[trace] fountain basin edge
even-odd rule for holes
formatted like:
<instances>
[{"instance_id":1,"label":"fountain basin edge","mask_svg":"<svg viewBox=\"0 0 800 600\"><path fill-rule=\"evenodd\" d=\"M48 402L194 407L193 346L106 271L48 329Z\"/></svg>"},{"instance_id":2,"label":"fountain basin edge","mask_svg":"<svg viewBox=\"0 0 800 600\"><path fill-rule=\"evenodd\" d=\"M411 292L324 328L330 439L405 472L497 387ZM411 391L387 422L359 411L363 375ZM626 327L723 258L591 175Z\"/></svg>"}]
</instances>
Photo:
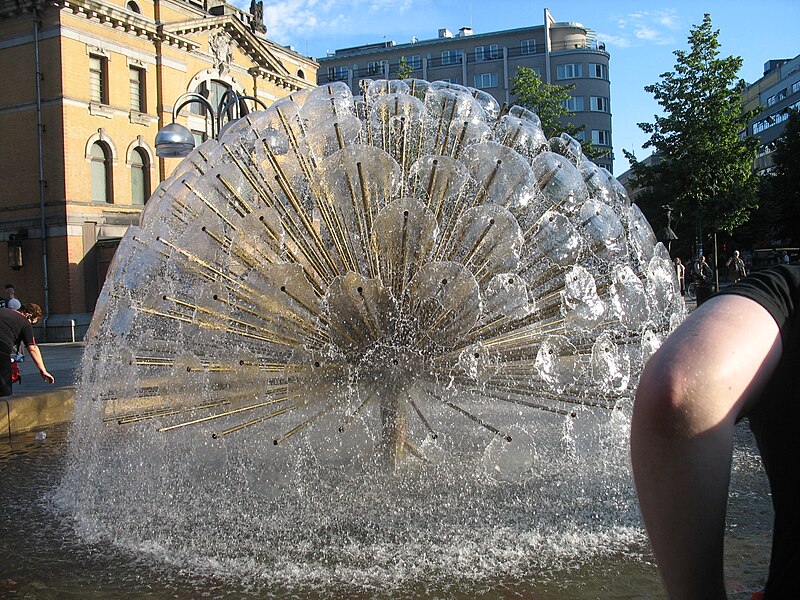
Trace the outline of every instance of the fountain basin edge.
<instances>
[{"instance_id":1,"label":"fountain basin edge","mask_svg":"<svg viewBox=\"0 0 800 600\"><path fill-rule=\"evenodd\" d=\"M0 439L13 435L30 431L44 427L71 421L73 416L76 388L71 386L48 391L7 397L0 400Z\"/></svg>"}]
</instances>

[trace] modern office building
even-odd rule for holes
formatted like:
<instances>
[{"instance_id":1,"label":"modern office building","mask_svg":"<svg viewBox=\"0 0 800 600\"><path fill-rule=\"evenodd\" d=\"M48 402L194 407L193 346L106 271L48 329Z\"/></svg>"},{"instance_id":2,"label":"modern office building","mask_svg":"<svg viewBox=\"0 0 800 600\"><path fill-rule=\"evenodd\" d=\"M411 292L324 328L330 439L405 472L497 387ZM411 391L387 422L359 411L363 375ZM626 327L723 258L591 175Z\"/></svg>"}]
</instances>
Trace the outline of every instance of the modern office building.
<instances>
[{"instance_id":1,"label":"modern office building","mask_svg":"<svg viewBox=\"0 0 800 600\"><path fill-rule=\"evenodd\" d=\"M772 59L765 63L763 77L748 86L743 95L743 110L748 111L761 106L762 110L748 123L747 134L758 137L761 142L755 164L756 170L762 173L770 171L774 163L771 155L774 149L774 141L783 134L790 110L800 110L800 55L790 59Z\"/></svg>"},{"instance_id":2,"label":"modern office building","mask_svg":"<svg viewBox=\"0 0 800 600\"><path fill-rule=\"evenodd\" d=\"M216 107L228 88L269 104L295 90L315 85L317 62L267 39L262 17L264 4L253 2L249 14L219 0L0 0L0 73L5 83L0 91L0 244L8 247L8 259L0 261L0 286L11 281L23 301L40 303L47 314L46 340L54 341L83 335L117 244L130 225L138 224L143 205L154 189L180 161L156 156L155 137L160 128L170 123L176 99L186 92L199 92ZM203 105L194 102L181 110L176 120L190 128L198 141L212 132L211 119Z\"/></svg>"},{"instance_id":3,"label":"modern office building","mask_svg":"<svg viewBox=\"0 0 800 600\"><path fill-rule=\"evenodd\" d=\"M471 28L464 27L454 34L446 29L440 29L437 38L424 40L412 39L410 43L398 44L392 41L337 50L328 56L319 58L318 84L336 81L345 81L356 95L360 93L360 83L366 79L397 79L402 58L412 70L410 77L431 81L443 80L480 89L490 93L501 104L513 105L514 99L511 94L512 80L519 67L532 68L546 84L575 85L567 107L575 113L568 120L584 129L581 134L599 148L609 150L608 155L595 161L611 171L613 166L609 66L609 55L604 44L598 42L594 31L576 22L555 22L549 11L544 8L544 25L487 33L474 33Z\"/></svg>"}]
</instances>

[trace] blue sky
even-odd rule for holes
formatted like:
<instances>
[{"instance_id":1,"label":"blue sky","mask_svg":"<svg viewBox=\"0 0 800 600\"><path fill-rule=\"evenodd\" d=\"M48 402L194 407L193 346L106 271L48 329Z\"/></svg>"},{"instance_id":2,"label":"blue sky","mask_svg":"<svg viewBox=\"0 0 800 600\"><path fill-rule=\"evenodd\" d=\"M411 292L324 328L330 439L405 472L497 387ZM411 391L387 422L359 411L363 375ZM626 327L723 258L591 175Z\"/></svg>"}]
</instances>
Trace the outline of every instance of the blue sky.
<instances>
[{"instance_id":1,"label":"blue sky","mask_svg":"<svg viewBox=\"0 0 800 600\"><path fill-rule=\"evenodd\" d=\"M640 160L648 154L641 147L648 137L636 126L638 122L652 122L659 108L652 96L644 91L644 86L658 82L662 73L673 70L675 63L674 49L687 49L687 38L692 25L701 23L704 13L711 13L713 29L720 29L721 56L740 56L745 60L740 76L750 83L762 76L764 63L771 58L792 58L800 54L800 38L796 35L800 21L800 3L795 1L675 0L670 2L586 1L535 3L527 1L495 0L264 0L264 20L269 38L308 56L319 57L334 49L389 40L406 44L414 36L422 40L436 37L438 29L447 28L455 32L463 26L471 26L476 34L543 24L543 9L547 6L556 21L577 21L594 30L611 55L610 69L613 140L615 151L615 176L629 168L621 149L633 150ZM250 0L236 0L237 4L248 10Z\"/></svg>"}]
</instances>

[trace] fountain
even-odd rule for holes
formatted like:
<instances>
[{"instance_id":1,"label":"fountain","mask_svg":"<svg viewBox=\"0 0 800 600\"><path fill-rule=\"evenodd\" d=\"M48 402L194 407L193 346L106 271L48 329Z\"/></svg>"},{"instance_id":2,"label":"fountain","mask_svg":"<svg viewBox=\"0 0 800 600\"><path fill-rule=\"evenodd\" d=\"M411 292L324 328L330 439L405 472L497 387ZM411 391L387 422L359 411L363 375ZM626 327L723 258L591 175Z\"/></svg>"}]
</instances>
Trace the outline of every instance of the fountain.
<instances>
[{"instance_id":1,"label":"fountain","mask_svg":"<svg viewBox=\"0 0 800 600\"><path fill-rule=\"evenodd\" d=\"M669 255L617 180L583 156L579 143L566 135L546 140L536 115L518 106L506 112L485 92L438 81L368 81L357 99L340 83L292 94L266 110L247 115L188 156L150 198L139 226L130 230L120 244L90 326L66 472L57 500L83 539L104 540L188 569L209 570L277 589L342 585L382 590L527 572L620 552L641 537L627 463L627 424L633 389L643 362L685 315Z\"/></svg>"}]
</instances>

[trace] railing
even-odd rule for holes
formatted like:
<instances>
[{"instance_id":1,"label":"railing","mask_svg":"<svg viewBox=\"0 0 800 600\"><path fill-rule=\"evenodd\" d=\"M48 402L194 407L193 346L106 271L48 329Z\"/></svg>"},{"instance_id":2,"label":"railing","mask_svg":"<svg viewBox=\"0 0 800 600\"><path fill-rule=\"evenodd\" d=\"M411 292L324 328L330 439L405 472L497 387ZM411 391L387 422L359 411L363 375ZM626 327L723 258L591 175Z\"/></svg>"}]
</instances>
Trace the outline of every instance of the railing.
<instances>
[{"instance_id":1,"label":"railing","mask_svg":"<svg viewBox=\"0 0 800 600\"><path fill-rule=\"evenodd\" d=\"M352 69L353 79L361 78L380 78L384 77L384 71L382 66L378 67L367 67Z\"/></svg>"},{"instance_id":2,"label":"railing","mask_svg":"<svg viewBox=\"0 0 800 600\"><path fill-rule=\"evenodd\" d=\"M518 47L508 48L507 52L509 58L515 58L531 56L544 53L544 44L540 45L537 45L535 49L533 49Z\"/></svg>"},{"instance_id":3,"label":"railing","mask_svg":"<svg viewBox=\"0 0 800 600\"><path fill-rule=\"evenodd\" d=\"M576 41L571 41L555 42L551 43L551 51L554 52L578 49L587 50L595 50L605 52L606 50L604 43L598 43L587 40L580 40Z\"/></svg>"},{"instance_id":4,"label":"railing","mask_svg":"<svg viewBox=\"0 0 800 600\"><path fill-rule=\"evenodd\" d=\"M347 81L349 77L348 72L326 73L328 72L318 72L318 84L329 83L339 81Z\"/></svg>"},{"instance_id":5,"label":"railing","mask_svg":"<svg viewBox=\"0 0 800 600\"><path fill-rule=\"evenodd\" d=\"M497 50L489 51L484 51L482 54L478 55L473 52L467 55L467 62L474 62L478 63L483 62L490 62L495 60L499 60L503 58L503 52L501 48Z\"/></svg>"},{"instance_id":6,"label":"railing","mask_svg":"<svg viewBox=\"0 0 800 600\"><path fill-rule=\"evenodd\" d=\"M440 57L428 59L428 68L451 67L459 67L462 63L462 55L458 55L456 56L452 56L445 58Z\"/></svg>"}]
</instances>

